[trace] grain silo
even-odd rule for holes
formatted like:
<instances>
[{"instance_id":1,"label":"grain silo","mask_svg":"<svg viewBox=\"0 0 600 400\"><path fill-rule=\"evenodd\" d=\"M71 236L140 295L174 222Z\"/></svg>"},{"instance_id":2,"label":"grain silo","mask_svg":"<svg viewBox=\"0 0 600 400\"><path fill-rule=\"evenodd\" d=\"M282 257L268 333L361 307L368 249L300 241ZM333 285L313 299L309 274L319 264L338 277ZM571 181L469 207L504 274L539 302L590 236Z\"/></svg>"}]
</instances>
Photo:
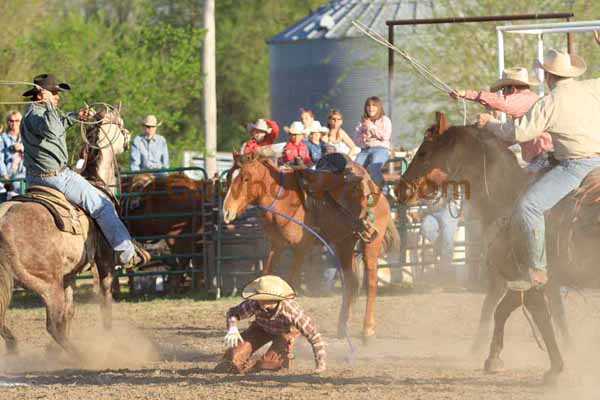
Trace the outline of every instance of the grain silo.
<instances>
[{"instance_id":1,"label":"grain silo","mask_svg":"<svg viewBox=\"0 0 600 400\"><path fill-rule=\"evenodd\" d=\"M381 97L387 106L387 51L362 35L352 24L352 20L357 20L387 37L386 20L422 17L430 14L431 2L425 6L414 0L333 0L269 40L270 70L271 116L282 124L288 124L299 117L299 108L304 107L314 111L318 119L325 123L328 111L332 108L340 109L344 115L344 127L349 133L353 133L354 126L359 122L364 102L368 96L376 95ZM394 126L399 126L400 113L394 112L392 116ZM394 138L399 136L394 128Z\"/></svg>"}]
</instances>

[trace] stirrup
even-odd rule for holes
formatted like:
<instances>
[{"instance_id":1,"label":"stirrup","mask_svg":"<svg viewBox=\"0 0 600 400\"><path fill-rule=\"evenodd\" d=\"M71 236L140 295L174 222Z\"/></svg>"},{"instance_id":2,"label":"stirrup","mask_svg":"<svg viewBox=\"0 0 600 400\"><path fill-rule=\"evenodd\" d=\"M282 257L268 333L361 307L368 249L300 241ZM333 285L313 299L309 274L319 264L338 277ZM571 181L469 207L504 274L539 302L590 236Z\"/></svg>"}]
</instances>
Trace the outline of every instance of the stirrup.
<instances>
[{"instance_id":1,"label":"stirrup","mask_svg":"<svg viewBox=\"0 0 600 400\"><path fill-rule=\"evenodd\" d=\"M379 232L375 225L371 223L368 219L360 219L360 227L357 234L361 240L365 243L369 243L377 238L379 234Z\"/></svg>"}]
</instances>

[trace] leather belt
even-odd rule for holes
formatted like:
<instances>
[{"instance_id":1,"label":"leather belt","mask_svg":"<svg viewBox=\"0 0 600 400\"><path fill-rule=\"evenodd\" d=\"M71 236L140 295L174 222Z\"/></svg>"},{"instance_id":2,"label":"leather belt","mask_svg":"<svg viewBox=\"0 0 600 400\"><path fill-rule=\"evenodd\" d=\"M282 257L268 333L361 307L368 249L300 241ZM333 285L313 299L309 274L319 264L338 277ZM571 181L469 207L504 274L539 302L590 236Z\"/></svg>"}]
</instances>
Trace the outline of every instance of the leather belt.
<instances>
[{"instance_id":1,"label":"leather belt","mask_svg":"<svg viewBox=\"0 0 600 400\"><path fill-rule=\"evenodd\" d=\"M35 177L51 177L56 176L61 173L67 169L67 165L65 165L54 171L41 173L37 173L27 172L28 175Z\"/></svg>"}]
</instances>

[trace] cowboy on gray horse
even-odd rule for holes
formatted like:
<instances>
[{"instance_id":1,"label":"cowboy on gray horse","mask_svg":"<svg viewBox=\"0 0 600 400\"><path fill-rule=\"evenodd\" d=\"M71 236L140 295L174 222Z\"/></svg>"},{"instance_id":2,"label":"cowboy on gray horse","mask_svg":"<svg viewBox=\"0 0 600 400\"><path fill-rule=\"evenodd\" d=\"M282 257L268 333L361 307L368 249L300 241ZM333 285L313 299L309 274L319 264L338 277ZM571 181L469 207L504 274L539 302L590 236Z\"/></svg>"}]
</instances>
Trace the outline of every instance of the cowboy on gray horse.
<instances>
[{"instance_id":1,"label":"cowboy on gray horse","mask_svg":"<svg viewBox=\"0 0 600 400\"><path fill-rule=\"evenodd\" d=\"M54 75L44 74L34 77L34 87L23 94L24 97L30 97L34 102L26 107L21 124L21 129L24 148L24 162L27 173L27 185L49 186L63 193L68 200L85 210L96 222L110 245L118 256L117 262L127 267L131 267L149 259L149 255L145 251L134 244L126 228L118 216L112 201L81 176L67 167L68 154L66 140L66 130L76 122L78 117L83 120L88 117L89 111L86 107L77 112L61 116L58 111L59 93L71 90L67 83L58 83Z\"/></svg>"},{"instance_id":2,"label":"cowboy on gray horse","mask_svg":"<svg viewBox=\"0 0 600 400\"><path fill-rule=\"evenodd\" d=\"M529 270L531 279L534 284L544 284L547 280L545 242L545 224L544 213L553 207L573 190L577 188L589 172L600 166L600 79L594 79L579 81L572 79L585 73L586 65L582 58L552 49L546 53L543 63L538 63L538 67L543 69L546 82L551 91L536 103L522 118L506 123L501 123L488 114L481 114L480 125L488 128L501 139L511 142L523 142L536 138L544 132L549 132L554 143L556 164L529 186L517 203L511 222L511 230L513 234L513 243L523 243L525 252L518 261Z\"/></svg>"}]
</instances>

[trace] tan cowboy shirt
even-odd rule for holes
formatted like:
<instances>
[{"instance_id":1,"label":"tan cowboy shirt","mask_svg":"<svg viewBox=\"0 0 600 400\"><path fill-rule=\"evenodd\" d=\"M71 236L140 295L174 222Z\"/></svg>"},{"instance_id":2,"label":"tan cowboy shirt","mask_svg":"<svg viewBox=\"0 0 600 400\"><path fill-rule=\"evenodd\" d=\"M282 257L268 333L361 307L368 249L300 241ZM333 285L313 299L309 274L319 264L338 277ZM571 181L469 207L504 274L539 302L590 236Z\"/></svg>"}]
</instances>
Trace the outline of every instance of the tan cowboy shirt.
<instances>
[{"instance_id":1,"label":"tan cowboy shirt","mask_svg":"<svg viewBox=\"0 0 600 400\"><path fill-rule=\"evenodd\" d=\"M520 119L502 124L498 121L491 121L487 125L497 136L504 140L515 142L525 142L537 137L544 131L549 132L552 137L555 151L554 155L557 160L585 158L600 156L600 79L577 81L573 79L565 79L558 82L549 94L537 101L529 111Z\"/></svg>"}]
</instances>

